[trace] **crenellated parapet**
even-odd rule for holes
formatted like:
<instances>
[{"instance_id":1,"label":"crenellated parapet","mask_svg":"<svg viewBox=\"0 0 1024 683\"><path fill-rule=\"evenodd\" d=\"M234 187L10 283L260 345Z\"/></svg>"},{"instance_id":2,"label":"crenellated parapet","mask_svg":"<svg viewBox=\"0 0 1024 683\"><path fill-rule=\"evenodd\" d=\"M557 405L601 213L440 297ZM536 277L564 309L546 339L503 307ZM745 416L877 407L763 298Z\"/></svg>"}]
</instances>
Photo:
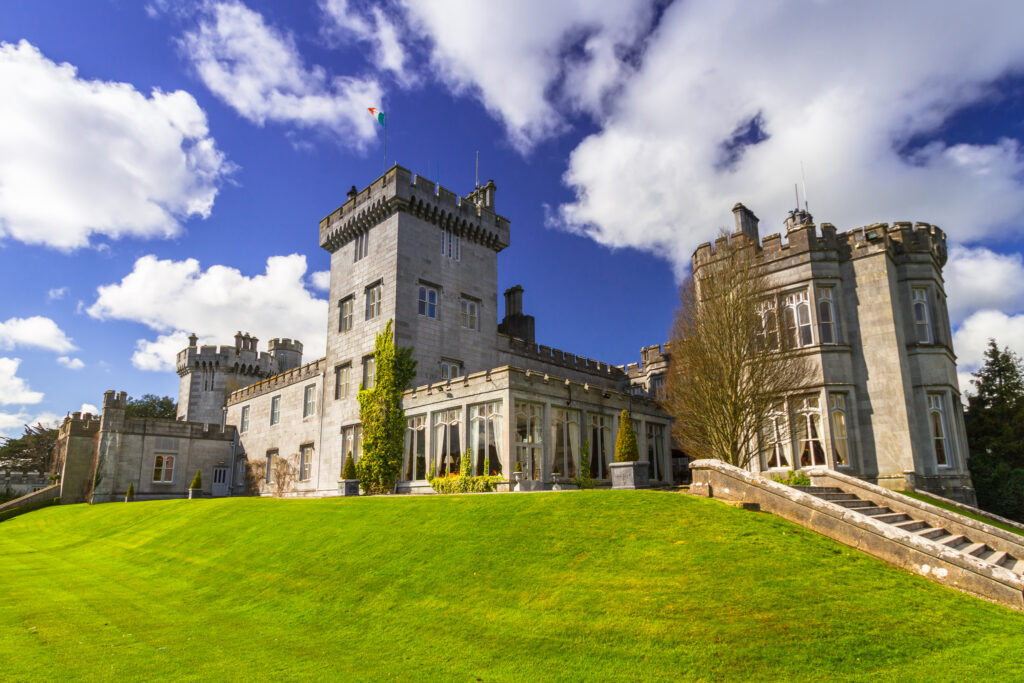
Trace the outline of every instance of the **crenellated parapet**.
<instances>
[{"instance_id":1,"label":"crenellated parapet","mask_svg":"<svg viewBox=\"0 0 1024 683\"><path fill-rule=\"evenodd\" d=\"M257 339L245 334L243 343L232 346L205 345L201 346L191 345L177 354L176 364L177 374L182 377L191 372L207 370L236 373L243 376L266 377L278 373L278 361L273 353L256 351ZM298 345L299 358L301 356L301 343L293 342ZM292 344L291 340L283 340Z\"/></svg>"},{"instance_id":2,"label":"crenellated parapet","mask_svg":"<svg viewBox=\"0 0 1024 683\"><path fill-rule=\"evenodd\" d=\"M607 379L620 380L626 377L625 370L620 366L613 365L592 359L565 352L559 349L537 344L499 333L498 337L499 345L515 356L537 360L547 364L599 376Z\"/></svg>"},{"instance_id":3,"label":"crenellated parapet","mask_svg":"<svg viewBox=\"0 0 1024 683\"><path fill-rule=\"evenodd\" d=\"M89 437L93 437L99 432L101 423L100 416L76 411L65 418L59 428L58 433L59 438L72 436Z\"/></svg>"},{"instance_id":4,"label":"crenellated parapet","mask_svg":"<svg viewBox=\"0 0 1024 683\"><path fill-rule=\"evenodd\" d=\"M326 368L326 358L322 358L296 368L272 376L231 393L227 398L227 405L232 405L265 394L274 392L293 384L322 376Z\"/></svg>"},{"instance_id":5,"label":"crenellated parapet","mask_svg":"<svg viewBox=\"0 0 1024 683\"><path fill-rule=\"evenodd\" d=\"M350 190L346 203L320 221L320 247L332 252L397 212L404 212L458 235L463 239L480 244L498 252L509 245L510 227L509 220L497 214L494 209L495 184L491 181L464 197L402 167L396 165L361 191Z\"/></svg>"}]
</instances>

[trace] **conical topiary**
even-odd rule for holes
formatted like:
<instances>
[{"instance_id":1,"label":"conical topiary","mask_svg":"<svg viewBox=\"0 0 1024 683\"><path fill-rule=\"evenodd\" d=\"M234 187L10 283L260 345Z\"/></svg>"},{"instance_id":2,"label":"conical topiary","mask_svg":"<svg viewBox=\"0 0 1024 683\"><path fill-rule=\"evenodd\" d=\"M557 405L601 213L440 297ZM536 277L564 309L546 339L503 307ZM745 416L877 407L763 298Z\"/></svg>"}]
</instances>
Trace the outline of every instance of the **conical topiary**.
<instances>
[{"instance_id":1,"label":"conical topiary","mask_svg":"<svg viewBox=\"0 0 1024 683\"><path fill-rule=\"evenodd\" d=\"M130 502L134 500L135 493L134 486L133 482L130 482L129 486L126 493L125 502Z\"/></svg>"},{"instance_id":2,"label":"conical topiary","mask_svg":"<svg viewBox=\"0 0 1024 683\"><path fill-rule=\"evenodd\" d=\"M472 476L472 448L467 448L465 453L462 455L460 463L460 476L466 477L468 476Z\"/></svg>"},{"instance_id":3,"label":"conical topiary","mask_svg":"<svg viewBox=\"0 0 1024 683\"><path fill-rule=\"evenodd\" d=\"M193 489L202 489L202 483L201 470L197 470L197 471L191 483L190 488Z\"/></svg>"},{"instance_id":4,"label":"conical topiary","mask_svg":"<svg viewBox=\"0 0 1024 683\"><path fill-rule=\"evenodd\" d=\"M347 454L342 471L342 479L356 479L358 478L351 451Z\"/></svg>"},{"instance_id":5,"label":"conical topiary","mask_svg":"<svg viewBox=\"0 0 1024 683\"><path fill-rule=\"evenodd\" d=\"M636 436L629 414L627 410L622 410L620 418L620 426L616 440L615 455L616 462L632 462L639 460L639 454Z\"/></svg>"}]
</instances>

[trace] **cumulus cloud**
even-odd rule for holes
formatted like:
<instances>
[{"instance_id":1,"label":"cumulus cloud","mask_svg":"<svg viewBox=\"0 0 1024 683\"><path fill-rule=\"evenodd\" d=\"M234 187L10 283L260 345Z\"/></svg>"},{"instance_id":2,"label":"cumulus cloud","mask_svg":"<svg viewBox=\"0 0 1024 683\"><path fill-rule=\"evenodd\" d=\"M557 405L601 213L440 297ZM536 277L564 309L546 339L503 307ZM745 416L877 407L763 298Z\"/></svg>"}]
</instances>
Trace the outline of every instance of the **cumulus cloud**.
<instances>
[{"instance_id":1,"label":"cumulus cloud","mask_svg":"<svg viewBox=\"0 0 1024 683\"><path fill-rule=\"evenodd\" d=\"M325 33L332 39L341 41L354 40L371 46L373 63L380 70L390 72L401 86L411 86L417 79L414 71L406 67L408 55L401 38L402 31L397 22L392 19L397 14L375 6L362 11L353 6L346 0L320 0L320 8L329 20Z\"/></svg>"},{"instance_id":2,"label":"cumulus cloud","mask_svg":"<svg viewBox=\"0 0 1024 683\"><path fill-rule=\"evenodd\" d=\"M974 310L997 309L1005 312L1014 313L1024 310L1024 289L1018 284L1024 282L1024 257L1019 253L1001 254L984 247L967 247L956 245L950 249L948 262L944 269L948 299L947 303L951 322L955 327Z\"/></svg>"},{"instance_id":3,"label":"cumulus cloud","mask_svg":"<svg viewBox=\"0 0 1024 683\"><path fill-rule=\"evenodd\" d=\"M64 298L67 294L69 290L68 287L62 287L58 288L53 288L49 290L47 296L49 300L60 300Z\"/></svg>"},{"instance_id":4,"label":"cumulus cloud","mask_svg":"<svg viewBox=\"0 0 1024 683\"><path fill-rule=\"evenodd\" d=\"M79 370L85 367L85 363L78 358L73 358L65 356L61 356L57 358L57 363L66 368L73 370Z\"/></svg>"},{"instance_id":5,"label":"cumulus cloud","mask_svg":"<svg viewBox=\"0 0 1024 683\"><path fill-rule=\"evenodd\" d=\"M92 235L150 237L167 237L180 233L180 221L192 216L209 216L220 180L232 169L208 132L205 114L187 91L164 92L154 89L148 97L129 84L81 79L73 65L53 63L26 40L16 44L0 43L0 92L4 92L4 106L0 108L0 237L65 249L87 246Z\"/></svg>"},{"instance_id":6,"label":"cumulus cloud","mask_svg":"<svg viewBox=\"0 0 1024 683\"><path fill-rule=\"evenodd\" d=\"M159 333L155 339L138 341L132 363L140 369L166 371L174 368L176 353L186 346L188 333L194 332L206 343L231 344L236 331L248 331L264 341L276 337L290 337L304 342L304 358L312 360L325 353L327 302L315 297L304 285L307 268L305 256L294 255L268 257L265 272L250 277L233 268L214 264L204 271L194 258L183 261L163 260L151 255L137 259L133 268L120 282L99 287L97 299L87 310L93 318L137 321Z\"/></svg>"},{"instance_id":7,"label":"cumulus cloud","mask_svg":"<svg viewBox=\"0 0 1024 683\"><path fill-rule=\"evenodd\" d=\"M101 412L94 404L84 403L81 405L80 412L84 414L89 413L97 416Z\"/></svg>"},{"instance_id":8,"label":"cumulus cloud","mask_svg":"<svg viewBox=\"0 0 1024 683\"><path fill-rule=\"evenodd\" d=\"M608 98L631 72L657 14L652 0L623 0L609 4L579 1L520 0L514 3L468 3L457 0L403 0L413 33L429 38L431 59L444 81L456 91L473 94L505 125L514 144L524 152L542 140L565 129L566 121L559 109L598 115L605 111Z\"/></svg>"},{"instance_id":9,"label":"cumulus cloud","mask_svg":"<svg viewBox=\"0 0 1024 683\"><path fill-rule=\"evenodd\" d=\"M20 436L23 432L24 426L41 424L45 427L55 428L60 426L62 418L51 412L43 412L35 415L21 410L16 413L10 413L0 412L0 434L8 436Z\"/></svg>"},{"instance_id":10,"label":"cumulus cloud","mask_svg":"<svg viewBox=\"0 0 1024 683\"><path fill-rule=\"evenodd\" d=\"M1007 3L978 12L957 2L931 2L927 14L912 5L895 3L870 7L862 3L749 3L696 0L670 6L651 40L638 73L627 81L598 132L585 139L572 153L565 177L577 198L560 208L559 223L611 247L631 246L667 255L682 274L696 245L714 237L719 226L731 225L730 206L741 200L762 217L762 233L775 232L793 202L792 187L805 163L812 213L842 229L877 221L922 220L939 224L957 241L978 240L1011 223L1024 212L1023 161L1018 141L1006 138L986 144L948 144L941 139L941 126L954 111L989 95L993 80L1024 67L1024 45L1009 27L1024 21L1024 6ZM814 37L828 35L827 43L815 43Z\"/></svg>"},{"instance_id":11,"label":"cumulus cloud","mask_svg":"<svg viewBox=\"0 0 1024 683\"><path fill-rule=\"evenodd\" d=\"M319 271L313 272L310 276L310 283L313 288L323 291L328 291L330 284L330 273L329 269L324 271Z\"/></svg>"},{"instance_id":12,"label":"cumulus cloud","mask_svg":"<svg viewBox=\"0 0 1024 683\"><path fill-rule=\"evenodd\" d=\"M12 318L0 323L0 349L11 349L15 347L35 347L63 353L75 349L74 344L52 319L40 316L34 316L27 318Z\"/></svg>"},{"instance_id":13,"label":"cumulus cloud","mask_svg":"<svg viewBox=\"0 0 1024 683\"><path fill-rule=\"evenodd\" d=\"M349 76L330 76L321 66L306 67L291 37L267 24L262 16L240 2L216 2L207 6L195 31L187 32L182 40L182 46L200 78L211 91L245 118L259 125L269 121L291 123L299 126L329 130L337 138L360 147L377 135L376 123L366 112L367 103L381 103L381 88L374 79Z\"/></svg>"},{"instance_id":14,"label":"cumulus cloud","mask_svg":"<svg viewBox=\"0 0 1024 683\"><path fill-rule=\"evenodd\" d=\"M43 400L44 394L40 392L32 391L25 380L16 375L21 362L19 358L12 358L0 357L0 404L8 405L17 404L36 404Z\"/></svg>"}]
</instances>

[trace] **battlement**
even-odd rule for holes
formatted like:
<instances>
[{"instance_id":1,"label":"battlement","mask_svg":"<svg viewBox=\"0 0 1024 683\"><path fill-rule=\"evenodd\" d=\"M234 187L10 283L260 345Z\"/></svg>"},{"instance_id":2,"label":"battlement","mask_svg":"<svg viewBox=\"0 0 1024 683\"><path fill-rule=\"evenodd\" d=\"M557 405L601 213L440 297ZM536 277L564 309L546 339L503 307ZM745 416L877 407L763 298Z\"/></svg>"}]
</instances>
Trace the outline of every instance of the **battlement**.
<instances>
[{"instance_id":1,"label":"battlement","mask_svg":"<svg viewBox=\"0 0 1024 683\"><path fill-rule=\"evenodd\" d=\"M253 375L263 377L277 373L277 361L271 353L256 351L254 346L250 348L231 346L204 345L200 347L191 346L179 352L176 359L176 368L178 376L183 376L191 372L203 369L214 369L219 372L234 372L245 375ZM299 344L299 352L301 355L301 344Z\"/></svg>"},{"instance_id":2,"label":"battlement","mask_svg":"<svg viewBox=\"0 0 1024 683\"><path fill-rule=\"evenodd\" d=\"M790 212L785 223L787 231L785 244L780 233L765 236L759 244L746 233L737 232L727 237L719 237L714 244L707 242L699 245L692 256L695 270L717 259L722 250L731 245L740 249L753 248L759 261L767 263L818 252L818 258L845 260L876 252L886 252L897 261L914 254L928 254L935 258L940 268L945 265L947 258L946 235L938 226L922 222L875 223L839 233L831 223L822 223L819 228L812 222L800 222L811 217L805 212Z\"/></svg>"},{"instance_id":3,"label":"battlement","mask_svg":"<svg viewBox=\"0 0 1024 683\"><path fill-rule=\"evenodd\" d=\"M81 412L76 411L65 418L58 430L58 438L65 438L70 436L83 437L92 437L99 433L101 421L99 415L93 415L89 413L82 414Z\"/></svg>"},{"instance_id":4,"label":"battlement","mask_svg":"<svg viewBox=\"0 0 1024 683\"><path fill-rule=\"evenodd\" d=\"M269 393L277 391L287 386L323 375L326 367L326 358L321 358L304 365L272 376L231 393L226 400L228 406Z\"/></svg>"},{"instance_id":5,"label":"battlement","mask_svg":"<svg viewBox=\"0 0 1024 683\"><path fill-rule=\"evenodd\" d=\"M276 338L270 340L268 343L268 349L272 354L276 351L290 351L299 353L301 355L303 348L303 344L299 341L286 338L280 339Z\"/></svg>"},{"instance_id":6,"label":"battlement","mask_svg":"<svg viewBox=\"0 0 1024 683\"><path fill-rule=\"evenodd\" d=\"M502 334L498 335L499 345L503 344L508 351L516 356L533 359L560 367L599 376L608 379L620 380L626 377L623 367L612 365L592 359L565 352L559 349L537 344Z\"/></svg>"},{"instance_id":7,"label":"battlement","mask_svg":"<svg viewBox=\"0 0 1024 683\"><path fill-rule=\"evenodd\" d=\"M641 348L641 361L628 364L625 368L625 371L630 380L640 379L644 377L653 371L666 371L669 360L669 345L665 343L663 351L663 345L658 344Z\"/></svg>"},{"instance_id":8,"label":"battlement","mask_svg":"<svg viewBox=\"0 0 1024 683\"><path fill-rule=\"evenodd\" d=\"M113 390L107 390L104 394L102 409L104 412L108 409L125 409L127 406L127 392L123 392L117 393Z\"/></svg>"},{"instance_id":9,"label":"battlement","mask_svg":"<svg viewBox=\"0 0 1024 683\"><path fill-rule=\"evenodd\" d=\"M492 180L463 198L456 193L402 167L395 165L361 191L350 190L347 201L319 222L320 247L332 252L395 213L401 211L456 233L463 238L499 251L509 245L510 222L494 210L495 185Z\"/></svg>"}]
</instances>

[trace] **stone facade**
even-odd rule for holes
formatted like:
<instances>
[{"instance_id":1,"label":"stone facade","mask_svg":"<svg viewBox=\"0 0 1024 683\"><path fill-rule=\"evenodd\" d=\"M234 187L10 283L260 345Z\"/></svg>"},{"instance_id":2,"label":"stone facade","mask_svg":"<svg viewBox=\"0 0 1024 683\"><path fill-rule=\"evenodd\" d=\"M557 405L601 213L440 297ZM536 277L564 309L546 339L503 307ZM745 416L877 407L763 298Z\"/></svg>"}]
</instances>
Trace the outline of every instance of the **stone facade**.
<instances>
[{"instance_id":1,"label":"stone facade","mask_svg":"<svg viewBox=\"0 0 1024 683\"><path fill-rule=\"evenodd\" d=\"M758 262L764 265L773 291L762 307L762 318L770 336L776 334L812 362L814 378L809 388L784 398L777 419L777 436L764 435L753 470L764 471L826 466L893 489L920 488L972 503L974 496L967 467L968 452L942 274L946 258L946 236L938 227L923 223L874 224L844 232L825 222L818 229L807 211L792 211L785 221L786 241L778 233L759 239L757 217L740 203L734 209L736 232L730 237L699 246L692 259L695 274L718 257L727 241L755 250Z\"/></svg>"}]
</instances>

